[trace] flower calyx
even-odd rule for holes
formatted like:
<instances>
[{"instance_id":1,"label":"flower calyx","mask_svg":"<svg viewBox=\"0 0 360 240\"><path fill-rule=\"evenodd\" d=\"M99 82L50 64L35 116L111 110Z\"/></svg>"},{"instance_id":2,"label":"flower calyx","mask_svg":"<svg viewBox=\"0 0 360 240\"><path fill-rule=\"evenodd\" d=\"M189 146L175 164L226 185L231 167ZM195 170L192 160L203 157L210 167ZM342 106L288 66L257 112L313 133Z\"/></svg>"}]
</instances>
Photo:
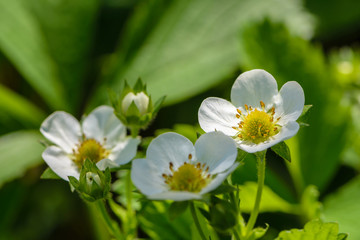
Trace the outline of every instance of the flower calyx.
<instances>
[{"instance_id":1,"label":"flower calyx","mask_svg":"<svg viewBox=\"0 0 360 240\"><path fill-rule=\"evenodd\" d=\"M165 98L165 96L162 97L153 104L151 97L146 90L146 84L144 84L140 78L139 78L133 88L128 85L127 81L125 81L119 95L114 92L110 92L110 98L113 106L115 110L115 115L119 118L122 123L130 128L139 129L145 129L155 117L161 106Z\"/></svg>"},{"instance_id":2,"label":"flower calyx","mask_svg":"<svg viewBox=\"0 0 360 240\"><path fill-rule=\"evenodd\" d=\"M85 159L85 160L81 168L79 180L78 181L75 177L69 176L69 181L71 185L79 194L85 201L93 202L100 199L107 198L111 187L111 178L110 169L108 168L103 172L99 170L95 163L89 159Z\"/></svg>"}]
</instances>

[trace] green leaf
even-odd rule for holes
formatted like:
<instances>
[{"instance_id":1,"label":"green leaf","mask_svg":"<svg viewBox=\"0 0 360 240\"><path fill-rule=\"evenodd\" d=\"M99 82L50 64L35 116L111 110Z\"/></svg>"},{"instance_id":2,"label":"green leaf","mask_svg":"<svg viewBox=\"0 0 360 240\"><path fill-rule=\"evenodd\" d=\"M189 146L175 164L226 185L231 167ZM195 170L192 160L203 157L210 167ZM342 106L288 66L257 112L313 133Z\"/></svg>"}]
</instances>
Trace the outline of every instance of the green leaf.
<instances>
[{"instance_id":1,"label":"green leaf","mask_svg":"<svg viewBox=\"0 0 360 240\"><path fill-rule=\"evenodd\" d=\"M9 60L15 65L17 69L25 78L29 83L47 102L52 108L61 108L66 109L67 107L63 93L63 89L57 74L57 68L47 49L47 44L42 34L39 24L29 10L25 7L24 2L19 0L15 1L0 0L0 49Z\"/></svg>"},{"instance_id":2,"label":"green leaf","mask_svg":"<svg viewBox=\"0 0 360 240\"><path fill-rule=\"evenodd\" d=\"M301 207L301 214L305 219L309 220L319 218L321 213L322 205L319 201L318 199L320 194L316 186L310 185L305 188L305 189L301 197L300 205Z\"/></svg>"},{"instance_id":3,"label":"green leaf","mask_svg":"<svg viewBox=\"0 0 360 240\"><path fill-rule=\"evenodd\" d=\"M79 109L79 105L83 103L86 93L91 87L89 79L89 69L94 53L94 34L97 28L98 12L100 4L100 0L88 0L64 1L54 2L46 0L26 0L26 5L36 19L42 30L42 33L47 41L48 50L57 66L57 73L63 84L64 89L66 92L66 99L71 109Z\"/></svg>"},{"instance_id":4,"label":"green leaf","mask_svg":"<svg viewBox=\"0 0 360 240\"><path fill-rule=\"evenodd\" d=\"M43 137L36 131L20 131L18 132L14 132L0 137L0 186L6 182L18 177L22 176L26 170L42 162L41 154L44 149L42 145L38 142Z\"/></svg>"},{"instance_id":5,"label":"green leaf","mask_svg":"<svg viewBox=\"0 0 360 240\"><path fill-rule=\"evenodd\" d=\"M53 172L51 168L47 168L42 174L40 177L42 179L62 179L54 172Z\"/></svg>"},{"instance_id":6,"label":"green leaf","mask_svg":"<svg viewBox=\"0 0 360 240\"><path fill-rule=\"evenodd\" d=\"M279 236L275 239L278 240L333 240L344 239L344 234L338 234L338 224L336 223L330 222L324 223L319 220L313 220L309 222L304 226L304 229L293 229L280 232Z\"/></svg>"},{"instance_id":7,"label":"green leaf","mask_svg":"<svg viewBox=\"0 0 360 240\"><path fill-rule=\"evenodd\" d=\"M208 89L223 80L225 76L232 74L239 64L235 53L238 48L236 40L239 30L251 22L265 16L270 17L294 27L294 31L300 35L310 35L312 31L312 19L306 12L302 11L300 2L283 0L278 1L272 0L253 1L237 0L216 1L188 0L180 0L166 1L156 0L150 4L146 2L139 6L126 28L123 39L112 68L111 79L114 75L116 80L112 83L115 88L120 85L125 77L134 83L139 76L147 83L149 93L156 99L167 94L166 104L178 102Z\"/></svg>"},{"instance_id":8,"label":"green leaf","mask_svg":"<svg viewBox=\"0 0 360 240\"><path fill-rule=\"evenodd\" d=\"M191 239L191 226L193 222L189 211L184 212L184 214L180 215L175 219L171 221L168 217L167 211L169 207L169 203L164 201L158 202L152 201L154 202L147 202L147 203L137 216L138 217L139 225L144 232L148 235L150 239L159 240L167 239L180 240L187 239Z\"/></svg>"},{"instance_id":9,"label":"green leaf","mask_svg":"<svg viewBox=\"0 0 360 240\"><path fill-rule=\"evenodd\" d=\"M296 198L292 193L292 187L288 183L289 181L282 175L276 174L270 167L266 167L265 184L269 187L279 196L285 200L291 202L296 202ZM243 165L235 170L231 175L231 180L232 184L237 185L242 185L249 181L257 182L257 172L256 159L254 154L247 154L243 161ZM270 153L276 157L278 156L273 153L274 152L267 151L267 157ZM281 161L280 157L275 161L276 162Z\"/></svg>"},{"instance_id":10,"label":"green leaf","mask_svg":"<svg viewBox=\"0 0 360 240\"><path fill-rule=\"evenodd\" d=\"M41 122L46 116L44 112L28 100L0 84L0 111L12 116L16 119L21 122L26 126L39 126Z\"/></svg>"},{"instance_id":11,"label":"green leaf","mask_svg":"<svg viewBox=\"0 0 360 240\"><path fill-rule=\"evenodd\" d=\"M281 142L271 147L271 150L277 154L279 156L285 160L289 162L291 162L291 157L289 148L286 144L285 142Z\"/></svg>"},{"instance_id":12,"label":"green leaf","mask_svg":"<svg viewBox=\"0 0 360 240\"><path fill-rule=\"evenodd\" d=\"M323 212L324 220L329 221L335 221L339 223L340 231L348 233L351 237L351 239L360 239L359 221L360 211L360 206L359 202L360 196L360 177L357 177L344 185L336 192L327 196L323 202Z\"/></svg>"},{"instance_id":13,"label":"green leaf","mask_svg":"<svg viewBox=\"0 0 360 240\"><path fill-rule=\"evenodd\" d=\"M289 203L280 197L275 193L267 186L265 185L263 189L262 197L260 207L260 212L279 212L290 213L295 214L299 212L297 206ZM241 211L248 213L252 211L254 205L257 189L257 183L253 182L247 182L243 185L239 186L240 192L239 190L240 199L241 199L240 203L240 207Z\"/></svg>"},{"instance_id":14,"label":"green leaf","mask_svg":"<svg viewBox=\"0 0 360 240\"><path fill-rule=\"evenodd\" d=\"M170 205L169 210L169 216L170 220L173 220L185 212L188 206L188 201L175 201Z\"/></svg>"}]
</instances>

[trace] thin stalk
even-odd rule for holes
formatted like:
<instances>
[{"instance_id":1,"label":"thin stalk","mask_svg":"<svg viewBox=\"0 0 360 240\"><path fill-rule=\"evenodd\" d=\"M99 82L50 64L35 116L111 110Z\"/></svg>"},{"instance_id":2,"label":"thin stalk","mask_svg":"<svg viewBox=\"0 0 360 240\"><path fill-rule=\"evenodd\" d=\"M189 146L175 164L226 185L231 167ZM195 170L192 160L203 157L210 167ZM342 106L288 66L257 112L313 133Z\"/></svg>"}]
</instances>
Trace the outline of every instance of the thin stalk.
<instances>
[{"instance_id":1,"label":"thin stalk","mask_svg":"<svg viewBox=\"0 0 360 240\"><path fill-rule=\"evenodd\" d=\"M122 240L124 239L121 233L119 228L113 224L113 221L109 215L106 209L105 204L103 200L99 200L95 202L96 208L100 213L108 229L113 236L118 240Z\"/></svg>"},{"instance_id":2,"label":"thin stalk","mask_svg":"<svg viewBox=\"0 0 360 240\"><path fill-rule=\"evenodd\" d=\"M190 202L190 207L191 213L193 218L198 231L200 236L202 240L207 240L207 239L203 231L202 230L200 223L197 216L196 211L194 204L194 202Z\"/></svg>"},{"instance_id":3,"label":"thin stalk","mask_svg":"<svg viewBox=\"0 0 360 240\"><path fill-rule=\"evenodd\" d=\"M258 177L258 185L256 197L254 207L251 213L247 226L246 230L247 236L249 236L256 222L257 216L258 216L261 199L263 187L264 186L265 174L266 159L265 158L266 154L266 150L262 152L258 152L256 155L257 159Z\"/></svg>"},{"instance_id":4,"label":"thin stalk","mask_svg":"<svg viewBox=\"0 0 360 240\"><path fill-rule=\"evenodd\" d=\"M233 234L236 240L241 240L240 235L238 232L238 231L235 227L233 230Z\"/></svg>"}]
</instances>

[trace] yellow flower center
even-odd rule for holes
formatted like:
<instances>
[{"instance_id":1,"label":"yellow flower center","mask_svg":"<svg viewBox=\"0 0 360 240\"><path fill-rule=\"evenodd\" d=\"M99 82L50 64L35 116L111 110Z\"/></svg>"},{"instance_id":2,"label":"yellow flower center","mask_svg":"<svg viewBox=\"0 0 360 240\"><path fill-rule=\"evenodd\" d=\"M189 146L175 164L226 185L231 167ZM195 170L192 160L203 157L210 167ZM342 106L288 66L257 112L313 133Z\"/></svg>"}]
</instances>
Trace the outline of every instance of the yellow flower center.
<instances>
[{"instance_id":1,"label":"yellow flower center","mask_svg":"<svg viewBox=\"0 0 360 240\"><path fill-rule=\"evenodd\" d=\"M173 169L173 165L171 162L169 167L172 174L167 175L166 173L162 175L165 180L165 182L169 187L172 190L178 191L199 192L209 183L211 175L207 173L209 169L209 166L204 170L206 165L198 163L195 165L191 163L183 162L185 163L176 170Z\"/></svg>"},{"instance_id":2,"label":"yellow flower center","mask_svg":"<svg viewBox=\"0 0 360 240\"><path fill-rule=\"evenodd\" d=\"M271 137L279 133L281 126L276 123L280 120L280 117L274 120L275 109L273 106L269 111L265 111L265 105L261 100L260 103L262 110L254 109L252 107L245 104L245 108L247 113L246 115L242 113L238 108L237 111L236 117L240 119L238 126L232 127L236 130L239 132L233 138L253 143L258 144L267 140Z\"/></svg>"},{"instance_id":3,"label":"yellow flower center","mask_svg":"<svg viewBox=\"0 0 360 240\"><path fill-rule=\"evenodd\" d=\"M79 168L80 167L81 167L86 158L96 163L97 162L105 158L109 155L109 151L104 148L100 143L93 139L88 139L86 140L85 140L80 144L76 150L73 150L73 160Z\"/></svg>"}]
</instances>

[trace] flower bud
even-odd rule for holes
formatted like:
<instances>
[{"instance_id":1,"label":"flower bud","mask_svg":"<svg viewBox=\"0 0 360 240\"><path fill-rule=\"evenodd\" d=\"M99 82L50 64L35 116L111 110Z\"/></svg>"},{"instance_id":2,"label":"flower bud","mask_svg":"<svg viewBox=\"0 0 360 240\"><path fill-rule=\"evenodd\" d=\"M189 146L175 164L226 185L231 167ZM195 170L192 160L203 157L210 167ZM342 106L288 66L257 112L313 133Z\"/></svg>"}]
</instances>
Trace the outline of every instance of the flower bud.
<instances>
[{"instance_id":1,"label":"flower bud","mask_svg":"<svg viewBox=\"0 0 360 240\"><path fill-rule=\"evenodd\" d=\"M151 98L148 94L146 90L146 85L139 79L133 88L128 85L126 81L121 91L120 96L113 92L110 92L110 98L113 106L115 110L115 115L119 118L121 122L129 128L136 132L140 129L145 129L154 118L159 110L161 105L165 98L165 97L160 98L154 105Z\"/></svg>"},{"instance_id":2,"label":"flower bud","mask_svg":"<svg viewBox=\"0 0 360 240\"><path fill-rule=\"evenodd\" d=\"M144 115L147 112L149 104L149 97L143 92L142 92L135 94L132 92L131 92L127 94L122 101L122 109L124 113L125 114L126 114L132 102L133 103L134 102L136 106L139 111L140 115Z\"/></svg>"},{"instance_id":3,"label":"flower bud","mask_svg":"<svg viewBox=\"0 0 360 240\"><path fill-rule=\"evenodd\" d=\"M98 169L95 163L87 159L86 159L81 169L80 174L79 180L73 177L69 177L69 181L72 186L80 195L84 200L92 202L97 200L102 199L107 197L110 190L111 179L110 170L107 168L104 173Z\"/></svg>"}]
</instances>

